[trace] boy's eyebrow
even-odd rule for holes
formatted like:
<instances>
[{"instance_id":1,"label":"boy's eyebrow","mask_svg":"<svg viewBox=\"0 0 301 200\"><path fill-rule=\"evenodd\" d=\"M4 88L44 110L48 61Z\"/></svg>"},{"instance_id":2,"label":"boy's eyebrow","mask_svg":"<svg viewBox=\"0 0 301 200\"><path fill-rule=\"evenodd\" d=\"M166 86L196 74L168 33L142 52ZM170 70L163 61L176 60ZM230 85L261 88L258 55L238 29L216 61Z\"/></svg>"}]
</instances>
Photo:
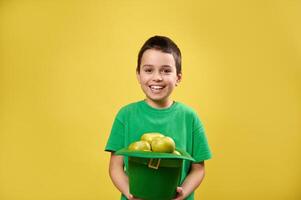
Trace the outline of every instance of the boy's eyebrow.
<instances>
[{"instance_id":1,"label":"boy's eyebrow","mask_svg":"<svg viewBox=\"0 0 301 200\"><path fill-rule=\"evenodd\" d=\"M145 64L141 67L153 67L153 65L149 64ZM172 66L168 65L163 65L160 67L167 68L172 68Z\"/></svg>"},{"instance_id":2,"label":"boy's eyebrow","mask_svg":"<svg viewBox=\"0 0 301 200\"><path fill-rule=\"evenodd\" d=\"M163 65L160 67L171 68L173 67L169 65Z\"/></svg>"},{"instance_id":3,"label":"boy's eyebrow","mask_svg":"<svg viewBox=\"0 0 301 200\"><path fill-rule=\"evenodd\" d=\"M149 64L145 64L141 67L153 67L153 65Z\"/></svg>"}]
</instances>

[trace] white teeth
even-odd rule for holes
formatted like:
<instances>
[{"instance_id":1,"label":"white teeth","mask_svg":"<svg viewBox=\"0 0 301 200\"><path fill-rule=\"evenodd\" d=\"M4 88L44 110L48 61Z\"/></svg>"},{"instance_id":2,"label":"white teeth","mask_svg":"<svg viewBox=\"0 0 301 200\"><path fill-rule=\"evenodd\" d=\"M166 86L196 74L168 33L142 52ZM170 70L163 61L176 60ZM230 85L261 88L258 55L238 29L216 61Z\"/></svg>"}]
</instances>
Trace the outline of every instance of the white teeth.
<instances>
[{"instance_id":1,"label":"white teeth","mask_svg":"<svg viewBox=\"0 0 301 200\"><path fill-rule=\"evenodd\" d=\"M158 90L164 88L161 86L150 86L151 90L152 89Z\"/></svg>"}]
</instances>

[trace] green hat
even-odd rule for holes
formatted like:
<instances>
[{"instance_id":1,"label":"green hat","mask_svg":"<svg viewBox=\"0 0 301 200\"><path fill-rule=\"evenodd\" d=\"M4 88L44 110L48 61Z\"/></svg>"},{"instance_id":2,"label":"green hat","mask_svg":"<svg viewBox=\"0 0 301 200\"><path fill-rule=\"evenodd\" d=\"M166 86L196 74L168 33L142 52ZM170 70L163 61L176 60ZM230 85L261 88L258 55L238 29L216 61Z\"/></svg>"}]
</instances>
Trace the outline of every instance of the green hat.
<instances>
[{"instance_id":1,"label":"green hat","mask_svg":"<svg viewBox=\"0 0 301 200\"><path fill-rule=\"evenodd\" d=\"M180 149L176 149L181 155L170 153L162 153L147 151L139 151L129 150L127 147L116 152L115 155L120 155L124 156L129 157L128 167L127 174L128 172L129 181L130 193L136 197L141 198L145 200L169 200L173 198L176 194L176 189L180 182L181 172L183 164L183 160L196 161L185 151Z\"/></svg>"}]
</instances>

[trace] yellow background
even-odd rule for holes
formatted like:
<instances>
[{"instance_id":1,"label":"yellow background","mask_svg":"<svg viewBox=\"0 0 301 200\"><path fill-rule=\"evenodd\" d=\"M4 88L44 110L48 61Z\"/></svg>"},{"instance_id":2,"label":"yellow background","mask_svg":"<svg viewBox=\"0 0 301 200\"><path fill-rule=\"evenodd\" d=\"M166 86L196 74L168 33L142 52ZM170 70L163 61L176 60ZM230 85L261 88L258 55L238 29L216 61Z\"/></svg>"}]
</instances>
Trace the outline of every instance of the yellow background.
<instances>
[{"instance_id":1,"label":"yellow background","mask_svg":"<svg viewBox=\"0 0 301 200\"><path fill-rule=\"evenodd\" d=\"M296 0L281 0L180 1L144 0L70 1L27 1L1 0L0 6L0 200L87 200L118 199L120 195L111 182L108 175L109 154L103 151L115 114L122 105L145 98L135 78L137 53L145 40L156 34L169 36L179 45L183 55L183 81L174 93L174 98L191 106L198 112L205 126L214 157L206 163L207 174L205 180L196 192L196 199L219 200L301 200L301 194L301 134L301 84L300 74L301 60L301 2Z\"/></svg>"}]
</instances>

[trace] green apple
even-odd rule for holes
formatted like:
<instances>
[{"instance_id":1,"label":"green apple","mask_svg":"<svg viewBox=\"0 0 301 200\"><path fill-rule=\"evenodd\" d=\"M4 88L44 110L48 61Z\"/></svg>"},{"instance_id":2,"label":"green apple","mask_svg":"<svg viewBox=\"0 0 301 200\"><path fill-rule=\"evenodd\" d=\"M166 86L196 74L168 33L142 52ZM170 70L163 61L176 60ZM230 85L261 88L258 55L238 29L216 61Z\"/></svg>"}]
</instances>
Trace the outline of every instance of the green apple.
<instances>
[{"instance_id":1,"label":"green apple","mask_svg":"<svg viewBox=\"0 0 301 200\"><path fill-rule=\"evenodd\" d=\"M175 143L173 139L169 137L158 137L160 138L155 138L152 140L151 147L153 152L169 153L173 153L175 150Z\"/></svg>"},{"instance_id":2,"label":"green apple","mask_svg":"<svg viewBox=\"0 0 301 200\"><path fill-rule=\"evenodd\" d=\"M131 143L128 148L129 150L138 151L151 151L151 147L149 143L145 141L137 141L132 143Z\"/></svg>"},{"instance_id":3,"label":"green apple","mask_svg":"<svg viewBox=\"0 0 301 200\"><path fill-rule=\"evenodd\" d=\"M158 138L162 137L160 138L164 137L164 135L159 133L146 133L142 135L141 138L142 141L147 141L150 145L152 141L154 138Z\"/></svg>"},{"instance_id":4,"label":"green apple","mask_svg":"<svg viewBox=\"0 0 301 200\"><path fill-rule=\"evenodd\" d=\"M181 153L179 151L175 150L174 149L173 154L177 155L181 155Z\"/></svg>"}]
</instances>

